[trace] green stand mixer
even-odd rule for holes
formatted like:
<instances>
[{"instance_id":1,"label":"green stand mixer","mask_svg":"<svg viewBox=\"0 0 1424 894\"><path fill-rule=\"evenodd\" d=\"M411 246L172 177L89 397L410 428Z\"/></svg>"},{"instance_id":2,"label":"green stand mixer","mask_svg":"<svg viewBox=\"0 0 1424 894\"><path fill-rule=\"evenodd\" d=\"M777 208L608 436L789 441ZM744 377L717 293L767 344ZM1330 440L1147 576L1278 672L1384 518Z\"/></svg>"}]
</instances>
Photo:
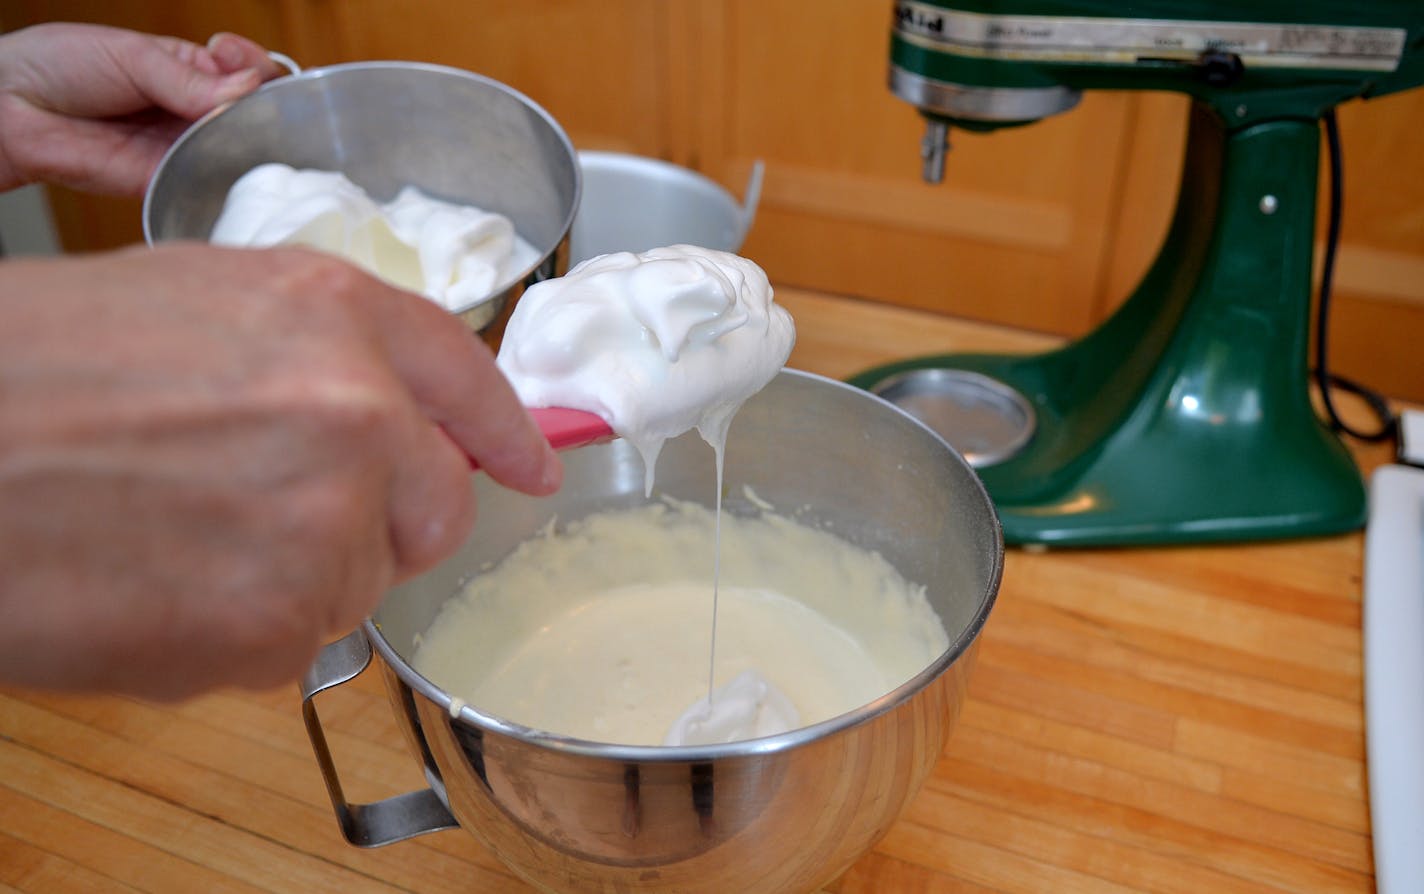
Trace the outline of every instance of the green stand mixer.
<instances>
[{"instance_id":1,"label":"green stand mixer","mask_svg":"<svg viewBox=\"0 0 1424 894\"><path fill-rule=\"evenodd\" d=\"M851 380L918 415L967 453L994 499L1010 543L1070 546L1218 541L1320 535L1361 527L1366 509L1363 482L1349 452L1311 406L1308 373L1312 263L1321 122L1342 101L1394 92L1424 83L1424 4L1415 0L1345 3L1269 0L1234 3L1177 0L1113 3L1102 0L956 0L949 2L896 2L889 85L895 94L920 108L928 123L922 153L926 181L942 179L949 127L985 131L1028 123L1074 107L1083 89L1170 90L1192 96L1185 160L1176 208L1164 245L1133 295L1097 329L1057 350L1035 355L954 354L904 360L861 373Z\"/></svg>"}]
</instances>

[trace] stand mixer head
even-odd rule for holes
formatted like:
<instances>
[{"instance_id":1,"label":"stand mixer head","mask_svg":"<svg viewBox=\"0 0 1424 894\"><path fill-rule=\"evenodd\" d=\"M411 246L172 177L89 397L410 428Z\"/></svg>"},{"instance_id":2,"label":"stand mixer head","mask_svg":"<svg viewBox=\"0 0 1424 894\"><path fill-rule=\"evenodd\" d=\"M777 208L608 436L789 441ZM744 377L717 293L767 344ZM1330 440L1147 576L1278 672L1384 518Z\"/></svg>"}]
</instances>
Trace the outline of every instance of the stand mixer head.
<instances>
[{"instance_id":1,"label":"stand mixer head","mask_svg":"<svg viewBox=\"0 0 1424 894\"><path fill-rule=\"evenodd\" d=\"M1073 109L1085 89L1164 90L1185 93L1211 105L1237 127L1279 116L1320 113L1348 99L1381 95L1424 83L1424 59L1420 44L1424 9L1410 0L1388 0L1350 5L1259 0L1247 3L1170 0L1131 4L1132 18L1120 16L1124 4L1091 0L1048 2L896 2L891 49L890 90L919 109L928 121L924 144L925 180L941 181L949 127L980 131L1024 124Z\"/></svg>"},{"instance_id":2,"label":"stand mixer head","mask_svg":"<svg viewBox=\"0 0 1424 894\"><path fill-rule=\"evenodd\" d=\"M1019 126L1073 109L1085 89L1167 90L1193 97L1181 187L1170 231L1151 269L1127 301L1097 329L1057 350L1034 356L950 355L905 360L861 373L852 380L928 421L973 460L999 510L1008 542L1072 546L1271 538L1346 531L1364 524L1364 487L1348 451L1314 413L1308 388L1307 353L1321 118L1343 101L1384 95L1424 83L1424 4L1403 0L1354 3L1155 0L1124 5L1095 0L903 0L894 6L889 87L926 116L922 176L931 184L943 178L951 128L981 132Z\"/></svg>"}]
</instances>

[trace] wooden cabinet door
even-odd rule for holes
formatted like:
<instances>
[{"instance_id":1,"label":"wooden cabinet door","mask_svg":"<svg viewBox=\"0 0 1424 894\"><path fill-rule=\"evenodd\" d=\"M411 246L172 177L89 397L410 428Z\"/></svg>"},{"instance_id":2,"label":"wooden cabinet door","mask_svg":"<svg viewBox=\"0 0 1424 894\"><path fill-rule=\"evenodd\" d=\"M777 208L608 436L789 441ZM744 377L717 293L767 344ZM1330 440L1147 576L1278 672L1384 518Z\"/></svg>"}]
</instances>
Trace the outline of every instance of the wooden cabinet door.
<instances>
[{"instance_id":1,"label":"wooden cabinet door","mask_svg":"<svg viewBox=\"0 0 1424 894\"><path fill-rule=\"evenodd\" d=\"M723 181L736 184L756 157L767 163L761 210L745 249L778 281L1050 332L1079 332L1094 319L1133 99L1124 95L1089 95L1075 111L1028 127L987 135L955 133L944 184L922 183L918 153L923 125L918 113L886 88L890 16L889 4L856 2L814 4L731 0L682 8L687 16L701 16L701 32L717 36L704 47L703 94L715 98L699 108L700 162Z\"/></svg>"},{"instance_id":2,"label":"wooden cabinet door","mask_svg":"<svg viewBox=\"0 0 1424 894\"><path fill-rule=\"evenodd\" d=\"M427 61L469 69L511 85L545 107L567 131L576 146L666 156L669 111L673 103L669 92L668 51L663 41L672 4L659 0L483 0L467 3L421 0L396 5L384 0L345 0L330 5L342 55L348 59L399 59Z\"/></svg>"},{"instance_id":3,"label":"wooden cabinet door","mask_svg":"<svg viewBox=\"0 0 1424 894\"><path fill-rule=\"evenodd\" d=\"M1330 326L1331 368L1386 392L1424 403L1424 89L1345 106L1339 112L1344 163L1344 208L1336 278L1336 299Z\"/></svg>"}]
</instances>

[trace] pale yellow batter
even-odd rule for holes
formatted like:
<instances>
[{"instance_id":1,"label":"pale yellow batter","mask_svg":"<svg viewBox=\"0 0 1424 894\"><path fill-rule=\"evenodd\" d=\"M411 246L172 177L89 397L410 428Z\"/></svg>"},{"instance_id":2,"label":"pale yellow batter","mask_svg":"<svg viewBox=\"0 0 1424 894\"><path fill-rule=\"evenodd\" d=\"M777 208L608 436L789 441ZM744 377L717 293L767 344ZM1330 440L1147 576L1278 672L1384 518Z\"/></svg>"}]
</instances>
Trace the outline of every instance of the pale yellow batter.
<instances>
[{"instance_id":1,"label":"pale yellow batter","mask_svg":"<svg viewBox=\"0 0 1424 894\"><path fill-rule=\"evenodd\" d=\"M527 542L449 601L420 640L412 665L442 689L488 713L534 728L590 740L626 744L661 744L687 707L707 694L713 594L714 518L709 510L690 504L656 503L630 511L599 514ZM723 513L715 685L746 684L745 671L754 670L792 703L800 726L815 723L859 707L908 680L948 647L947 635L920 587L908 583L884 559L829 534L769 513L750 520ZM766 711L752 736L774 733L778 712Z\"/></svg>"}]
</instances>

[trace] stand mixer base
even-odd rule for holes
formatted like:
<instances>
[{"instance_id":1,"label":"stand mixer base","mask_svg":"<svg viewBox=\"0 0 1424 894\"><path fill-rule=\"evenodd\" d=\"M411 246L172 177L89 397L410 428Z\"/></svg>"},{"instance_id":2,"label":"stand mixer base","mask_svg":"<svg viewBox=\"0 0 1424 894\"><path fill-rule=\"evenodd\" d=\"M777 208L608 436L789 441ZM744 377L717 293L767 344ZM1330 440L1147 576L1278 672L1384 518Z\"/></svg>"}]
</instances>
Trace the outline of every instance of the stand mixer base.
<instances>
[{"instance_id":1,"label":"stand mixer base","mask_svg":"<svg viewBox=\"0 0 1424 894\"><path fill-rule=\"evenodd\" d=\"M854 381L902 406L958 447L967 438L964 428L945 430L927 391L919 389L912 405L900 398L907 371L985 375L1018 394L1032 409L1036 425L1031 437L1012 456L976 467L997 507L1007 543L1061 546L1137 545L1267 539L1340 533L1362 526L1366 505L1360 476L1346 449L1309 413L1273 414L1269 424L1251 418L1221 419L1202 414L1200 403L1183 394L1175 401L1144 400L1137 403L1125 420L1086 440L1081 421L1091 408L1072 408L1066 417L1054 395L1039 391L1047 358L976 355L950 355L913 360L914 367L898 365L884 378L874 369ZM968 432L970 442L979 442L979 434Z\"/></svg>"}]
</instances>

